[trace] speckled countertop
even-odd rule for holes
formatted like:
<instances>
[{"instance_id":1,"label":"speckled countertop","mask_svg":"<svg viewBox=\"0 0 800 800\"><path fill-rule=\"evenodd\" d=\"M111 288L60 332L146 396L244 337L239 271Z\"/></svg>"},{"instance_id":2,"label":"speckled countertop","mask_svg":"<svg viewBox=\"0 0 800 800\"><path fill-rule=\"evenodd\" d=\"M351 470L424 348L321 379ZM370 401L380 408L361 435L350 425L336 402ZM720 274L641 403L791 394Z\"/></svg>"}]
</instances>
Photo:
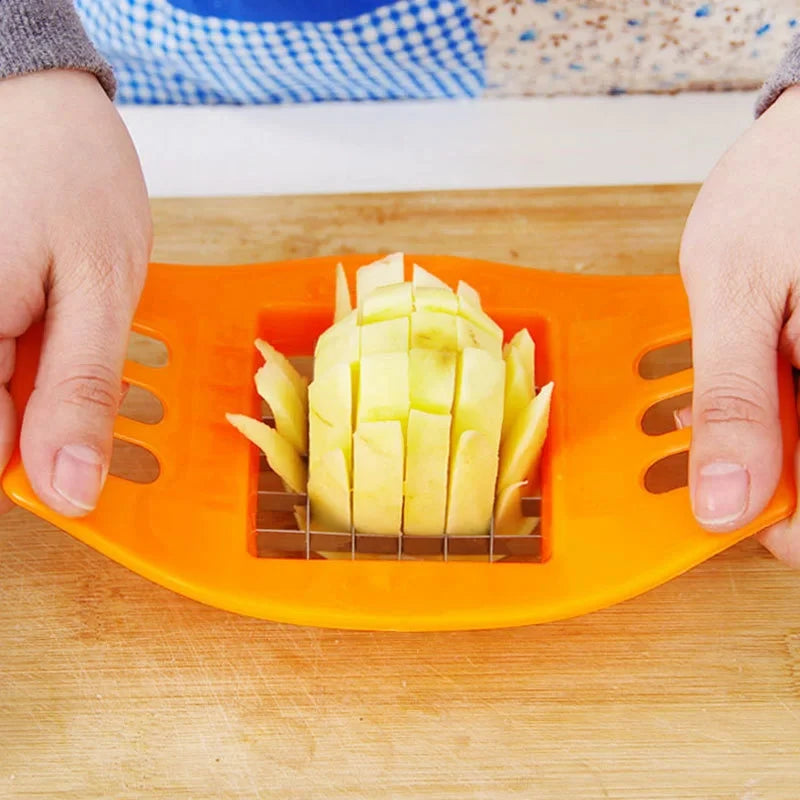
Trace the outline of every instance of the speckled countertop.
<instances>
[{"instance_id":1,"label":"speckled countertop","mask_svg":"<svg viewBox=\"0 0 800 800\"><path fill-rule=\"evenodd\" d=\"M770 75L799 28L800 4L794 0L739 0L735 2L690 2L680 0L468 0L486 51L489 96L611 93L616 94L646 91L672 92L701 89L755 89Z\"/></svg>"}]
</instances>

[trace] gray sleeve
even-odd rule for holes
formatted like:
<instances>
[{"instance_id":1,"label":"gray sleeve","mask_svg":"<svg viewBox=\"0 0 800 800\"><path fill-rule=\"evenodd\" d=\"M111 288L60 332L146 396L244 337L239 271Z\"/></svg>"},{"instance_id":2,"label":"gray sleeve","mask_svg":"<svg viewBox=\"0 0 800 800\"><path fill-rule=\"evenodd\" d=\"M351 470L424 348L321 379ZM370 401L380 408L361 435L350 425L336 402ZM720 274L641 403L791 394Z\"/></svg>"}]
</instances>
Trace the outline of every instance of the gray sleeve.
<instances>
[{"instance_id":1,"label":"gray sleeve","mask_svg":"<svg viewBox=\"0 0 800 800\"><path fill-rule=\"evenodd\" d=\"M111 68L96 50L84 30L71 0L0 0L0 79L28 73L54 69L73 69L89 72L96 76L109 97L113 99L116 89L116 83Z\"/></svg>"},{"instance_id":2,"label":"gray sleeve","mask_svg":"<svg viewBox=\"0 0 800 800\"><path fill-rule=\"evenodd\" d=\"M776 70L764 84L757 98L755 112L757 117L764 113L778 98L784 90L796 84L800 84L800 33L793 38L788 50L784 55Z\"/></svg>"}]
</instances>

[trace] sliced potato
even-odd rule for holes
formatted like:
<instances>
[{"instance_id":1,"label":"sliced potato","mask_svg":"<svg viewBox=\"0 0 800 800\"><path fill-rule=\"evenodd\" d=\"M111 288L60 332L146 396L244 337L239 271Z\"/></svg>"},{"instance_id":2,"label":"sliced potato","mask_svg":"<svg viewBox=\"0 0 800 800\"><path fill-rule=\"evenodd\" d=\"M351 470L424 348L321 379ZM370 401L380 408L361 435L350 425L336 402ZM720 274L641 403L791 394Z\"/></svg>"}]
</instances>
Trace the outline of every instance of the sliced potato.
<instances>
[{"instance_id":1,"label":"sliced potato","mask_svg":"<svg viewBox=\"0 0 800 800\"><path fill-rule=\"evenodd\" d=\"M506 370L503 422L501 440L505 440L514 423L533 398L534 394L534 387L532 381L531 365L525 363L523 353L519 348L513 346L507 349L505 358Z\"/></svg>"},{"instance_id":2,"label":"sliced potato","mask_svg":"<svg viewBox=\"0 0 800 800\"><path fill-rule=\"evenodd\" d=\"M458 346L461 351L467 348L477 348L482 349L488 352L498 360L502 358L502 340L496 338L493 334L478 326L473 322L460 316L457 319L457 326Z\"/></svg>"},{"instance_id":3,"label":"sliced potato","mask_svg":"<svg viewBox=\"0 0 800 800\"><path fill-rule=\"evenodd\" d=\"M309 388L309 407L330 425L340 425L349 430L352 416L352 393L351 368L349 364L343 363L333 367L323 375L313 381Z\"/></svg>"},{"instance_id":4,"label":"sliced potato","mask_svg":"<svg viewBox=\"0 0 800 800\"><path fill-rule=\"evenodd\" d=\"M374 290L380 287L393 284L401 284L404 280L404 261L402 252L396 252L388 255L370 264L360 267L356 274L356 298L357 306L361 307L366 297L370 295Z\"/></svg>"},{"instance_id":5,"label":"sliced potato","mask_svg":"<svg viewBox=\"0 0 800 800\"><path fill-rule=\"evenodd\" d=\"M361 357L378 353L395 352L408 352L409 348L410 328L408 316L366 324L360 327L361 341Z\"/></svg>"},{"instance_id":6,"label":"sliced potato","mask_svg":"<svg viewBox=\"0 0 800 800\"><path fill-rule=\"evenodd\" d=\"M452 414L456 380L457 355L454 351L413 348L409 352L409 390L411 407L418 410L438 414Z\"/></svg>"},{"instance_id":7,"label":"sliced potato","mask_svg":"<svg viewBox=\"0 0 800 800\"><path fill-rule=\"evenodd\" d=\"M312 406L309 411L309 432L310 456L309 461L310 471L313 472L314 465L317 460L331 451L340 449L344 451L349 471L352 467L352 455L351 448L352 434L350 426L332 424L318 414Z\"/></svg>"},{"instance_id":8,"label":"sliced potato","mask_svg":"<svg viewBox=\"0 0 800 800\"><path fill-rule=\"evenodd\" d=\"M437 311L419 310L411 313L411 347L458 351L458 339L457 318L450 314Z\"/></svg>"},{"instance_id":9,"label":"sliced potato","mask_svg":"<svg viewBox=\"0 0 800 800\"><path fill-rule=\"evenodd\" d=\"M365 356L360 362L359 390L357 416L359 423L395 420L401 422L404 431L410 407L408 353L394 353L381 353Z\"/></svg>"},{"instance_id":10,"label":"sliced potato","mask_svg":"<svg viewBox=\"0 0 800 800\"><path fill-rule=\"evenodd\" d=\"M402 427L398 421L383 421L379 422L360 422L355 432L353 441L354 459L353 484L353 518L355 529L360 532L379 534L399 534L402 525L404 460L404 439Z\"/></svg>"},{"instance_id":11,"label":"sliced potato","mask_svg":"<svg viewBox=\"0 0 800 800\"><path fill-rule=\"evenodd\" d=\"M535 485L549 420L552 383L535 397L534 343L527 329L519 330L505 346L503 329L485 312L479 292L461 280L455 291L438 277L414 263L411 281L405 282L403 253L392 253L355 271L354 293L341 263L336 268L334 324L317 339L314 355L314 380L310 383L267 342L255 342L265 360L255 382L275 414L277 430L237 414L228 417L266 452L271 465L291 491L308 492L312 520L306 523L302 505L295 509L299 527L347 533L356 528L361 534L456 535L486 536L493 521L500 535L524 535L532 532L537 520L522 518L521 496L526 480ZM330 558L350 558L350 553L330 553Z\"/></svg>"},{"instance_id":12,"label":"sliced potato","mask_svg":"<svg viewBox=\"0 0 800 800\"><path fill-rule=\"evenodd\" d=\"M291 443L294 448L302 455L308 454L308 429L306 404L301 400L288 376L276 361L269 360L256 372L255 381L258 392L270 407L274 418L277 432Z\"/></svg>"},{"instance_id":13,"label":"sliced potato","mask_svg":"<svg viewBox=\"0 0 800 800\"><path fill-rule=\"evenodd\" d=\"M406 456L404 496L403 532L410 535L440 535L444 532L446 516L451 418L450 414L433 414L412 409L409 416L406 440Z\"/></svg>"},{"instance_id":14,"label":"sliced potato","mask_svg":"<svg viewBox=\"0 0 800 800\"><path fill-rule=\"evenodd\" d=\"M446 283L427 270L416 264L413 264L412 276L412 280L415 290L426 287L444 289L452 291Z\"/></svg>"},{"instance_id":15,"label":"sliced potato","mask_svg":"<svg viewBox=\"0 0 800 800\"><path fill-rule=\"evenodd\" d=\"M310 466L308 482L308 494L311 510L311 529L319 531L348 533L351 529L351 501L350 476L345 454L342 450L331 450L315 458Z\"/></svg>"},{"instance_id":16,"label":"sliced potato","mask_svg":"<svg viewBox=\"0 0 800 800\"><path fill-rule=\"evenodd\" d=\"M487 513L486 498L488 491L493 501L497 472L503 409L503 396L505 363L483 350L468 348L459 354L451 440L450 487L448 505L448 532L474 533L482 530L492 513L491 502ZM469 481L475 482L470 488Z\"/></svg>"},{"instance_id":17,"label":"sliced potato","mask_svg":"<svg viewBox=\"0 0 800 800\"><path fill-rule=\"evenodd\" d=\"M365 297L360 307L360 322L363 324L402 317L407 318L413 308L414 302L412 285L408 283L399 283L378 287Z\"/></svg>"},{"instance_id":18,"label":"sliced potato","mask_svg":"<svg viewBox=\"0 0 800 800\"><path fill-rule=\"evenodd\" d=\"M499 446L503 412L505 376L505 363L485 351L474 348L468 348L459 353L453 419L454 445L466 430L477 430L484 434L495 449Z\"/></svg>"},{"instance_id":19,"label":"sliced potato","mask_svg":"<svg viewBox=\"0 0 800 800\"><path fill-rule=\"evenodd\" d=\"M360 341L359 330L357 323L357 313L355 310L326 330L318 339L315 347L313 372L315 380L332 367L342 363L351 364L358 362Z\"/></svg>"},{"instance_id":20,"label":"sliced potato","mask_svg":"<svg viewBox=\"0 0 800 800\"><path fill-rule=\"evenodd\" d=\"M304 405L307 403L307 396L308 380L305 376L301 375L287 357L282 354L266 341L261 339L256 339L254 345L266 362L273 361L286 375L291 382Z\"/></svg>"},{"instance_id":21,"label":"sliced potato","mask_svg":"<svg viewBox=\"0 0 800 800\"><path fill-rule=\"evenodd\" d=\"M479 536L489 534L493 510L495 482L494 477L497 473L497 449L486 435L477 430L467 430L458 438L451 459L446 526L446 533L454 535Z\"/></svg>"},{"instance_id":22,"label":"sliced potato","mask_svg":"<svg viewBox=\"0 0 800 800\"><path fill-rule=\"evenodd\" d=\"M348 364L339 364L330 369L314 381L309 388L309 449L311 462L332 450L340 450L344 452L349 474L352 464L351 447L352 437L353 402L351 368Z\"/></svg>"},{"instance_id":23,"label":"sliced potato","mask_svg":"<svg viewBox=\"0 0 800 800\"><path fill-rule=\"evenodd\" d=\"M462 280L460 280L457 286L456 293L460 300L463 300L476 309L481 311L482 307L480 294L471 286Z\"/></svg>"},{"instance_id":24,"label":"sliced potato","mask_svg":"<svg viewBox=\"0 0 800 800\"><path fill-rule=\"evenodd\" d=\"M274 429L262 422L240 414L226 414L227 421L231 424L243 435L262 450L270 467L282 480L289 491L299 494L305 493L308 478L306 464L297 451L290 443Z\"/></svg>"},{"instance_id":25,"label":"sliced potato","mask_svg":"<svg viewBox=\"0 0 800 800\"><path fill-rule=\"evenodd\" d=\"M336 268L335 308L334 315L334 322L338 322L349 314L352 310L352 305L349 284L342 264L340 262Z\"/></svg>"},{"instance_id":26,"label":"sliced potato","mask_svg":"<svg viewBox=\"0 0 800 800\"><path fill-rule=\"evenodd\" d=\"M428 287L417 287L414 292L414 306L415 310L422 310L439 311L455 315L459 309L458 299L454 293L448 288Z\"/></svg>"},{"instance_id":27,"label":"sliced potato","mask_svg":"<svg viewBox=\"0 0 800 800\"><path fill-rule=\"evenodd\" d=\"M549 382L527 406L512 427L507 438L502 444L500 450L500 466L498 478L498 492L500 493L509 486L524 480L537 472L548 429L553 383Z\"/></svg>"},{"instance_id":28,"label":"sliced potato","mask_svg":"<svg viewBox=\"0 0 800 800\"><path fill-rule=\"evenodd\" d=\"M523 328L515 334L504 348L504 357L508 349L513 348L519 352L522 364L530 373L529 381L531 386L535 388L535 344L527 328Z\"/></svg>"},{"instance_id":29,"label":"sliced potato","mask_svg":"<svg viewBox=\"0 0 800 800\"><path fill-rule=\"evenodd\" d=\"M503 332L501 327L479 307L474 305L463 297L459 297L459 315L466 320L485 332L496 340L498 345L502 345L503 337Z\"/></svg>"},{"instance_id":30,"label":"sliced potato","mask_svg":"<svg viewBox=\"0 0 800 800\"><path fill-rule=\"evenodd\" d=\"M526 480L507 486L497 497L495 507L495 520L494 527L496 536L520 536L531 535L536 528L538 521L537 517L527 517L522 515L522 488L527 484Z\"/></svg>"}]
</instances>

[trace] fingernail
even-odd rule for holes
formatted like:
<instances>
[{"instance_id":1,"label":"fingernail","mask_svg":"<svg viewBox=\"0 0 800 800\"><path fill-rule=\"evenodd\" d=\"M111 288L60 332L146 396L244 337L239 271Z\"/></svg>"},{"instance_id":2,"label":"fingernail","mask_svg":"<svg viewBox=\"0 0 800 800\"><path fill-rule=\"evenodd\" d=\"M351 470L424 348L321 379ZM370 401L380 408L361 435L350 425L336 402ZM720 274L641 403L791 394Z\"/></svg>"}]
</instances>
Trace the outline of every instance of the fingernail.
<instances>
[{"instance_id":1,"label":"fingernail","mask_svg":"<svg viewBox=\"0 0 800 800\"><path fill-rule=\"evenodd\" d=\"M748 503L750 483L749 474L742 465L724 462L715 462L701 468L698 475L698 481L695 493L695 516L701 524L725 525L734 522L744 514Z\"/></svg>"},{"instance_id":2,"label":"fingernail","mask_svg":"<svg viewBox=\"0 0 800 800\"><path fill-rule=\"evenodd\" d=\"M90 511L95 508L106 477L106 473L102 456L93 448L83 445L69 445L63 447L56 456L53 479L53 487L57 493L78 509Z\"/></svg>"}]
</instances>

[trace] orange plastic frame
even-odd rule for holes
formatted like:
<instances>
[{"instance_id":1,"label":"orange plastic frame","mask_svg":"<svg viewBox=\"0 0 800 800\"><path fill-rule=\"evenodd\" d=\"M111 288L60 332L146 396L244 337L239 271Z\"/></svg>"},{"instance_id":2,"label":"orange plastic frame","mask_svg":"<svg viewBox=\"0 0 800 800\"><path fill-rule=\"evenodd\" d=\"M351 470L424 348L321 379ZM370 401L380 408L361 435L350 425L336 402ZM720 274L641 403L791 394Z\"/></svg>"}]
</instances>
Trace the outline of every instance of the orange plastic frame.
<instances>
[{"instance_id":1,"label":"orange plastic frame","mask_svg":"<svg viewBox=\"0 0 800 800\"><path fill-rule=\"evenodd\" d=\"M16 452L2 482L11 499L148 579L204 603L246 615L305 625L376 630L434 630L491 628L537 623L579 615L630 598L666 581L769 524L790 515L796 502L791 460L797 429L791 370L782 364L780 379L785 459L782 481L768 510L748 528L723 536L706 533L693 520L686 488L655 496L644 489L647 468L665 456L688 449L690 430L645 436L639 423L654 402L692 390L691 369L656 381L641 378L636 367L644 352L691 337L687 305L678 276L618 277L571 275L443 256L407 256L453 285L463 278L479 289L486 309L509 335L526 325L536 341L537 382L555 381L550 429L543 466L543 531L546 561L542 564L263 559L254 555L257 458L253 447L224 420L225 411L259 414L252 378L258 363L252 341L259 335L290 356L311 354L316 337L332 322L335 264L341 259L351 280L357 267L379 257L375 254L229 267L152 264L134 328L167 343L170 363L161 369L126 363L125 379L152 391L164 403L164 419L155 427L119 417L115 436L147 447L161 462L160 479L148 486L110 477L97 510L82 520L63 519L36 500ZM40 331L35 329L19 342L17 371L10 390L21 412L35 380Z\"/></svg>"}]
</instances>

